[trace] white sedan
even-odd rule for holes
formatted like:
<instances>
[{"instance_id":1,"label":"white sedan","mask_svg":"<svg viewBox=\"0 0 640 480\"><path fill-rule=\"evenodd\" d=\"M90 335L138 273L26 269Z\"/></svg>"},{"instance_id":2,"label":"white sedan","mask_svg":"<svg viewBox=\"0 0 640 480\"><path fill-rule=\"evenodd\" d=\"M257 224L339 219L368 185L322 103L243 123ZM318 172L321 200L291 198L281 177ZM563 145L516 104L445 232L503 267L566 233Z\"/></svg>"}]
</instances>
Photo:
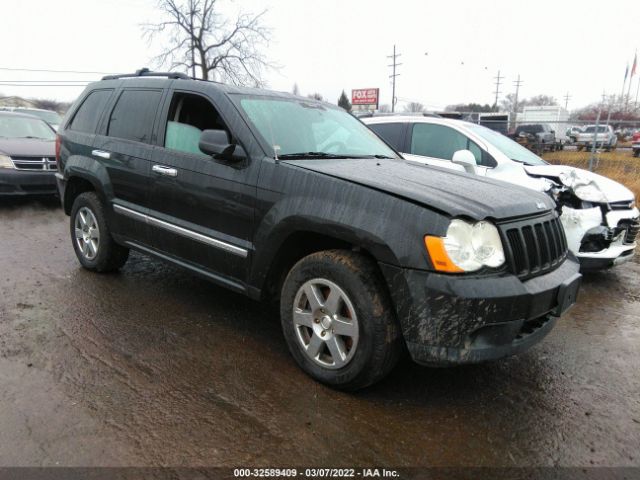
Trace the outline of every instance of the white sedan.
<instances>
[{"instance_id":1,"label":"white sedan","mask_svg":"<svg viewBox=\"0 0 640 480\"><path fill-rule=\"evenodd\" d=\"M578 258L584 270L605 268L630 260L633 256L636 245L636 237L640 229L639 212L635 204L634 194L620 183L594 173L573 167L550 165L538 156L500 133L476 124L457 120L433 117L395 115L362 118L363 122L404 156L408 160L457 170L515 183L538 191L547 192L557 203L569 247Z\"/></svg>"}]
</instances>

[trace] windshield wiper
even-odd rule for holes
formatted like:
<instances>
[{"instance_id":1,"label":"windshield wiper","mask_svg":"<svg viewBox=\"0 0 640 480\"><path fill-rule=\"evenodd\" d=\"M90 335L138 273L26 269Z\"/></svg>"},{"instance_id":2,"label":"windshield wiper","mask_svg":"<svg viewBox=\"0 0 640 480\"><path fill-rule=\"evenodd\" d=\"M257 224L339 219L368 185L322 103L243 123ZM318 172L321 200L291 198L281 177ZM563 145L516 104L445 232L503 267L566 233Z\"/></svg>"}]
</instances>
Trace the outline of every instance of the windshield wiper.
<instances>
[{"instance_id":1,"label":"windshield wiper","mask_svg":"<svg viewBox=\"0 0 640 480\"><path fill-rule=\"evenodd\" d=\"M322 158L339 159L351 158L351 156L342 154L334 154L326 152L315 152L311 151L309 152L290 153L278 155L278 159L318 159Z\"/></svg>"}]
</instances>

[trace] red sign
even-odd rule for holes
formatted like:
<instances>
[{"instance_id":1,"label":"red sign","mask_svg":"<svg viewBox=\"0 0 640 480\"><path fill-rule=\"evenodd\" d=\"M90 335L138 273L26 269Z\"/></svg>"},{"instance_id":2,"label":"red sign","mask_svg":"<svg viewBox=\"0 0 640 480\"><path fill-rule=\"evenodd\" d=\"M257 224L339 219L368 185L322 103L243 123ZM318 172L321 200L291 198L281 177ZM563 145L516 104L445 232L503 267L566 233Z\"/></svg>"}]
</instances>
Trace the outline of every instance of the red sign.
<instances>
[{"instance_id":1,"label":"red sign","mask_svg":"<svg viewBox=\"0 0 640 480\"><path fill-rule=\"evenodd\" d=\"M370 89L356 89L352 90L352 105L374 105L378 107L379 92L379 88L372 88Z\"/></svg>"}]
</instances>

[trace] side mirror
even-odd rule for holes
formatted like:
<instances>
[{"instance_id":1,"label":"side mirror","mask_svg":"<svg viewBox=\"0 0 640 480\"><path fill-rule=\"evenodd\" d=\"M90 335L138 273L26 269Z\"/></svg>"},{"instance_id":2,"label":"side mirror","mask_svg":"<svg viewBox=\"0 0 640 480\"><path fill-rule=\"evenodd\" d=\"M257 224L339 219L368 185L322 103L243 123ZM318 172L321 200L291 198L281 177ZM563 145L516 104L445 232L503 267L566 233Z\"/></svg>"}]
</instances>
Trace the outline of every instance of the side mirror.
<instances>
[{"instance_id":1,"label":"side mirror","mask_svg":"<svg viewBox=\"0 0 640 480\"><path fill-rule=\"evenodd\" d=\"M455 152L452 159L453 163L463 166L466 172L470 173L475 174L477 173L476 168L476 160L474 154L469 150L460 150Z\"/></svg>"},{"instance_id":2,"label":"side mirror","mask_svg":"<svg viewBox=\"0 0 640 480\"><path fill-rule=\"evenodd\" d=\"M551 129L553 130L550 130L550 133L555 134L556 133L555 130Z\"/></svg>"},{"instance_id":3,"label":"side mirror","mask_svg":"<svg viewBox=\"0 0 640 480\"><path fill-rule=\"evenodd\" d=\"M240 145L230 143L228 133L224 130L206 130L202 131L199 142L199 148L203 153L208 154L216 158L231 161L238 161L246 158L246 154Z\"/></svg>"}]
</instances>

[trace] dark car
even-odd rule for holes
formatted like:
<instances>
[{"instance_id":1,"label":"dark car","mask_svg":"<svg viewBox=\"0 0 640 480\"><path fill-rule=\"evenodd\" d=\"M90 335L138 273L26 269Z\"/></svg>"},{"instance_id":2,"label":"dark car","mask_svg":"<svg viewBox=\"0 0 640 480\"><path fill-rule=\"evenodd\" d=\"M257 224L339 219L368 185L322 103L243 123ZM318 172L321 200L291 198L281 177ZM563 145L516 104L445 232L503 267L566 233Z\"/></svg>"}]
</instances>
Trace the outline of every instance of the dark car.
<instances>
[{"instance_id":1,"label":"dark car","mask_svg":"<svg viewBox=\"0 0 640 480\"><path fill-rule=\"evenodd\" d=\"M513 133L512 138L531 149L541 153L545 150L553 151L557 148L555 132L548 124L528 124L518 126Z\"/></svg>"},{"instance_id":2,"label":"dark car","mask_svg":"<svg viewBox=\"0 0 640 480\"><path fill-rule=\"evenodd\" d=\"M304 371L320 381L342 389L359 389L382 378L392 369L405 345L415 361L425 364L451 365L499 358L525 350L543 338L566 309L574 303L580 281L578 265L569 252L553 203L547 196L505 183L407 162L355 118L336 106L287 94L192 80L181 74L159 74L143 71L127 76L111 76L89 86L68 112L59 131L59 186L65 212L70 216L70 237L78 259L85 268L99 272L114 271L125 264L130 248L167 261L251 298L279 304L283 332L292 355Z\"/></svg>"},{"instance_id":3,"label":"dark car","mask_svg":"<svg viewBox=\"0 0 640 480\"><path fill-rule=\"evenodd\" d=\"M29 115L5 112L0 112L0 195L58 194L54 174L57 169L55 155L55 132L47 123L40 119Z\"/></svg>"}]
</instances>

